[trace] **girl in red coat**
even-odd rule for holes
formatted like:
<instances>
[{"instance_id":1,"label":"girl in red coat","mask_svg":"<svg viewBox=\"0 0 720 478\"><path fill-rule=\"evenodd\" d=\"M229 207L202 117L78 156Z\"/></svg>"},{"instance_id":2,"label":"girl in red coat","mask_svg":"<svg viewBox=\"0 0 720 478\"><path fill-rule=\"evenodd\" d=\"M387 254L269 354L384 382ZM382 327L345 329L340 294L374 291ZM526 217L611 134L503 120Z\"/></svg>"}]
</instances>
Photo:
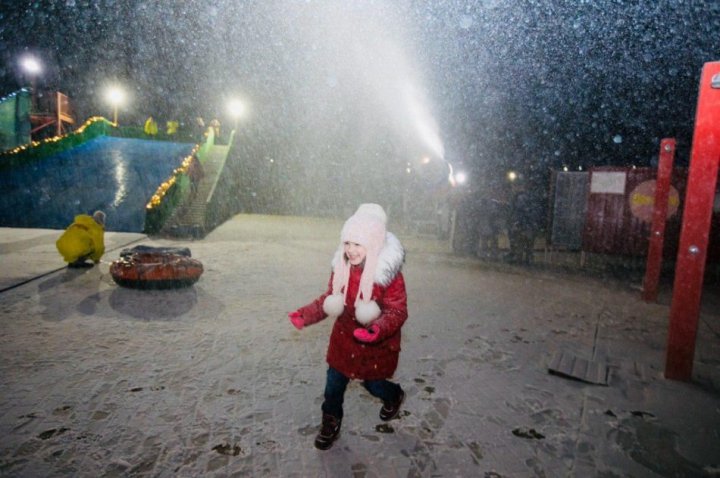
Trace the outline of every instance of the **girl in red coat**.
<instances>
[{"instance_id":1,"label":"girl in red coat","mask_svg":"<svg viewBox=\"0 0 720 478\"><path fill-rule=\"evenodd\" d=\"M331 316L335 319L327 354L328 369L322 409L323 415L321 428L315 440L315 447L324 450L329 449L339 435L343 414L344 394L350 379L362 380L367 391L383 402L379 417L385 421L395 418L399 413L405 394L400 386L388 380L396 369L400 352L401 328L407 317L406 291L401 269L404 259L404 250L398 239L391 233L386 231L386 213L378 204L362 204L343 226L341 233L341 243L332 261L333 270L327 291L309 304L287 315L297 330Z\"/></svg>"}]
</instances>

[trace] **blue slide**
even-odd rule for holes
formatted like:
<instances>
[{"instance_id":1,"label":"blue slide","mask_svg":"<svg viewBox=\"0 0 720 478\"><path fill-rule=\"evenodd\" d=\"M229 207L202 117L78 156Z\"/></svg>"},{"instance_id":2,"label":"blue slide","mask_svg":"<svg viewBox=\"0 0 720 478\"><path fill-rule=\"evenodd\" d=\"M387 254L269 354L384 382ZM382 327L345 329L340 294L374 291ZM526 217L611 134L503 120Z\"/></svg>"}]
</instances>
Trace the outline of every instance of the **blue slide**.
<instances>
[{"instance_id":1,"label":"blue slide","mask_svg":"<svg viewBox=\"0 0 720 478\"><path fill-rule=\"evenodd\" d=\"M75 215L83 213L90 214L99 209L107 213L106 230L122 232L143 232L145 216L145 206L160 184L169 178L173 172L191 152L193 144L101 136L67 151L0 172L0 227L44 228L63 229L71 224Z\"/></svg>"}]
</instances>

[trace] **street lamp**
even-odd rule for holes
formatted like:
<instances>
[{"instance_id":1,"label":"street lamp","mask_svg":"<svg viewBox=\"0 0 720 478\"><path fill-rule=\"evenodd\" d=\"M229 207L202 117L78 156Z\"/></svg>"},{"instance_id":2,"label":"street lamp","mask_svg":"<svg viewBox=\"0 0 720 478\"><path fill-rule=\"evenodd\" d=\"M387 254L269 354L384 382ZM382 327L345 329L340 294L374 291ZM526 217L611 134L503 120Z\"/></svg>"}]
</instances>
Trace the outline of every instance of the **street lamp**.
<instances>
[{"instance_id":1,"label":"street lamp","mask_svg":"<svg viewBox=\"0 0 720 478\"><path fill-rule=\"evenodd\" d=\"M449 173L448 174L448 180L449 184L453 187L467 183L468 178L467 174L462 171L455 171L451 163L446 161L448 168Z\"/></svg>"},{"instance_id":2,"label":"street lamp","mask_svg":"<svg viewBox=\"0 0 720 478\"><path fill-rule=\"evenodd\" d=\"M20 59L20 66L30 80L31 86L31 110L35 109L36 97L36 83L37 77L42 71L42 65L38 59L31 55L26 55Z\"/></svg>"},{"instance_id":3,"label":"street lamp","mask_svg":"<svg viewBox=\"0 0 720 478\"><path fill-rule=\"evenodd\" d=\"M30 75L35 76L42 72L42 66L38 59L33 56L28 55L21 59L21 65L24 71Z\"/></svg>"},{"instance_id":4,"label":"street lamp","mask_svg":"<svg viewBox=\"0 0 720 478\"><path fill-rule=\"evenodd\" d=\"M240 100L236 99L231 99L227 105L228 111L230 115L234 120L234 129L237 130L238 124L238 120L244 115L246 111L246 107L244 103Z\"/></svg>"},{"instance_id":5,"label":"street lamp","mask_svg":"<svg viewBox=\"0 0 720 478\"><path fill-rule=\"evenodd\" d=\"M125 94L123 90L117 86L109 87L106 93L106 98L113 108L113 122L116 127L118 126L118 107L124 102L125 98Z\"/></svg>"}]
</instances>

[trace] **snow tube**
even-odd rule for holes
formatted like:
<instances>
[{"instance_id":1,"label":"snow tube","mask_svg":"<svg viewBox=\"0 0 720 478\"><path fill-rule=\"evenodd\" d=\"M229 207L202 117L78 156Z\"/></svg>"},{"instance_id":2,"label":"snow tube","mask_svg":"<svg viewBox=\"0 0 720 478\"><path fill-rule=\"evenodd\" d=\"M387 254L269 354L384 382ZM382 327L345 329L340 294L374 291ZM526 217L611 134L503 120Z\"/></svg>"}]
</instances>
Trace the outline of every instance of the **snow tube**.
<instances>
[{"instance_id":1,"label":"snow tube","mask_svg":"<svg viewBox=\"0 0 720 478\"><path fill-rule=\"evenodd\" d=\"M201 262L190 257L190 251L186 248L155 248L147 246L138 246L132 249L122 250L120 259L113 261L110 266L110 273L114 281L120 286L139 289L164 289L186 287L195 283L203 273L203 266Z\"/></svg>"},{"instance_id":2,"label":"snow tube","mask_svg":"<svg viewBox=\"0 0 720 478\"><path fill-rule=\"evenodd\" d=\"M139 253L173 254L191 257L191 252L189 248L185 247L157 247L142 245L138 245L131 248L122 249L120 253L120 257L127 257Z\"/></svg>"}]
</instances>

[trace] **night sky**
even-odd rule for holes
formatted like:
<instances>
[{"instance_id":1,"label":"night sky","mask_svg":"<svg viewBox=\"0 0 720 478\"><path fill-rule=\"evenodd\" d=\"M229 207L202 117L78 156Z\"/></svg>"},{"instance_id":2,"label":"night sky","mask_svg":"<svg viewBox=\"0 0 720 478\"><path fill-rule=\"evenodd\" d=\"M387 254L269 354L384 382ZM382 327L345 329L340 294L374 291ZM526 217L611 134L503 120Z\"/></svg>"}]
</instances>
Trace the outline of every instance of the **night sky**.
<instances>
[{"instance_id":1,"label":"night sky","mask_svg":"<svg viewBox=\"0 0 720 478\"><path fill-rule=\"evenodd\" d=\"M79 119L112 113L102 96L107 83L120 82L132 96L120 113L120 122L141 124L148 115L190 123L195 116L227 118L224 106L230 97L240 97L250 106L241 128L250 153L288 164L286 173L311 181L337 168L357 176L389 165L399 170L425 156L441 158L470 173L475 182L502 176L509 167L540 178L554 168L599 165L652 165L662 137L678 138L678 164L687 164L702 64L720 60L720 2L714 1L342 1L152 1L125 0L3 1L0 16L0 92L3 96L28 83L18 67L18 57L25 52L35 53L45 65L37 87L64 91L73 99Z\"/></svg>"}]
</instances>

